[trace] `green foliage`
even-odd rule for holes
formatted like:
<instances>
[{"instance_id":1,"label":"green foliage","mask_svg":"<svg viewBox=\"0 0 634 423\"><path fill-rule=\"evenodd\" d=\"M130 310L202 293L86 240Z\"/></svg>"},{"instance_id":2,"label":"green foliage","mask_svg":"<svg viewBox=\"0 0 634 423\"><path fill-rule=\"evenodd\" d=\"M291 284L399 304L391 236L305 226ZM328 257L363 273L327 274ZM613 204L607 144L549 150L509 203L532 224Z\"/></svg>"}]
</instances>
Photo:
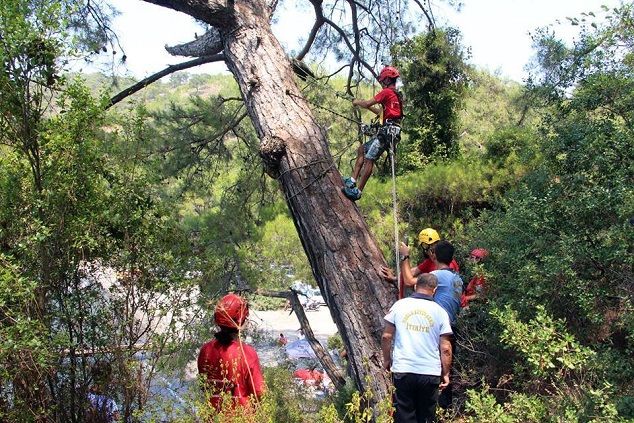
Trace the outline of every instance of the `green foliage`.
<instances>
[{"instance_id":1,"label":"green foliage","mask_svg":"<svg viewBox=\"0 0 634 423\"><path fill-rule=\"evenodd\" d=\"M255 295L249 299L249 304L252 309L264 311L267 310L278 310L284 307L286 300L278 298L273 298L259 295Z\"/></svg>"},{"instance_id":2,"label":"green foliage","mask_svg":"<svg viewBox=\"0 0 634 423\"><path fill-rule=\"evenodd\" d=\"M403 130L408 137L408 142L403 141L400 147L402 156L405 157L418 152L419 160L424 162L424 158L435 157L455 156L458 151L458 122L457 115L463 99L467 82L466 56L460 44L460 32L454 29L449 28L444 30L436 30L413 38L394 47L395 65L400 68L404 86L406 123ZM411 158L408 162L414 162Z\"/></svg>"},{"instance_id":3,"label":"green foliage","mask_svg":"<svg viewBox=\"0 0 634 423\"><path fill-rule=\"evenodd\" d=\"M332 404L327 407L327 411L328 415L333 414L332 409L336 410L337 413L336 418L338 420L332 420L332 422L340 422L342 418L346 415L347 408L347 404L351 403L353 399L353 395L358 392L351 379L347 378L346 380L346 384L335 393L332 400Z\"/></svg>"},{"instance_id":4,"label":"green foliage","mask_svg":"<svg viewBox=\"0 0 634 423\"><path fill-rule=\"evenodd\" d=\"M580 36L569 46L559 39L553 31L545 28L539 30L533 38L537 54L529 84L534 89L536 97L547 103L556 99L566 98L568 89L589 76L614 73L631 76L632 60L632 52L629 44L634 36L634 28L632 24L633 5L623 4L611 9L604 7L601 13L586 14L581 19L574 17L569 19L572 25L579 25Z\"/></svg>"},{"instance_id":5,"label":"green foliage","mask_svg":"<svg viewBox=\"0 0 634 423\"><path fill-rule=\"evenodd\" d=\"M341 335L338 333L328 338L327 342L327 346L328 350L335 350L339 351L344 348L343 341Z\"/></svg>"},{"instance_id":6,"label":"green foliage","mask_svg":"<svg viewBox=\"0 0 634 423\"><path fill-rule=\"evenodd\" d=\"M625 422L626 420L618 416L616 408L611 399L612 391L607 387L600 389L591 389L585 392L581 389L566 393L560 397L542 397L517 393L510 394L506 402L500 404L490 392L490 388L486 384L481 391L469 390L466 408L470 415L466 418L466 422L479 423L485 423L504 422L508 423L573 422Z\"/></svg>"},{"instance_id":7,"label":"green foliage","mask_svg":"<svg viewBox=\"0 0 634 423\"><path fill-rule=\"evenodd\" d=\"M506 405L507 412L517 423L527 423L531 422L538 423L545 421L550 407L539 396L513 392L509 397L509 401Z\"/></svg>"},{"instance_id":8,"label":"green foliage","mask_svg":"<svg viewBox=\"0 0 634 423\"><path fill-rule=\"evenodd\" d=\"M0 48L0 60L2 64L2 71L0 77L1 96L3 107L10 107L15 111L22 103L21 94L31 89L25 85L30 82L43 87L51 87L56 85L59 70L55 60L63 51L63 43L65 36L65 17L72 12L73 1L44 1L34 2L26 0L14 0L1 3L0 7L1 27L3 38ZM43 92L35 88L31 96L25 99L28 104L34 106L42 100ZM35 122L39 116L33 116Z\"/></svg>"},{"instance_id":9,"label":"green foliage","mask_svg":"<svg viewBox=\"0 0 634 423\"><path fill-rule=\"evenodd\" d=\"M350 380L348 380L345 386L339 391L332 404L322 407L320 414L320 421L327 423L359 423L368 422L387 423L393 421L393 408L391 400L391 395L387 395L385 398L379 399L374 409L367 406L377 400L374 396L374 393L369 390L361 393L355 389Z\"/></svg>"},{"instance_id":10,"label":"green foliage","mask_svg":"<svg viewBox=\"0 0 634 423\"><path fill-rule=\"evenodd\" d=\"M549 33L539 40L542 47L543 83L530 93L544 105L542 123L536 135L511 132L494 141L486 157L494 163L501 163L517 155L525 163L521 172L526 175L502 198L498 210L485 212L468 227L470 242L487 247L493 254L485 264L489 277L489 303L480 306L492 314L484 314L470 339L475 349L498 358L492 367L485 363L482 370L488 383L509 383L509 389L533 398L523 406L516 394L506 397L497 392L495 399L511 415L514 407L523 412L514 421L620 421L627 416L627 410L619 407L621 398L631 396L631 381L634 376L632 310L632 253L634 232L630 220L634 213L632 127L631 69L621 48L632 40L631 7L617 8L605 27L585 32L571 50ZM474 421L487 421L486 409L494 409L493 398L473 395ZM548 411L531 417L526 410L540 410L544 407ZM516 352L499 352L500 342Z\"/></svg>"},{"instance_id":11,"label":"green foliage","mask_svg":"<svg viewBox=\"0 0 634 423\"><path fill-rule=\"evenodd\" d=\"M4 72L0 75L1 139L3 150L0 159L0 253L3 258L2 269L20 269L3 274L3 292L11 282L13 311L16 320L2 322L7 342L23 350L25 341L31 346L17 362L14 355L0 355L0 368L12 370L1 373L3 390L0 412L4 416L22 416L16 420L50 419L60 421L82 420L85 412L84 399L91 377L89 369L94 351L136 350L141 335L159 319L172 319L163 333L143 337L160 351L169 351L171 334L177 332L180 312L190 298L176 290L183 279L183 264L180 247L185 240L166 219L168 207L159 207L148 184L147 169L138 167L137 156L122 154L104 139L115 142L116 137L102 133L105 98L94 98L82 83L58 78L63 61L58 55L72 54L75 47L67 32L67 17L76 10L72 2L4 2L0 10L3 35L7 26L12 30L0 47ZM120 400L123 415L129 416L134 408L142 406L144 385L137 373L130 371L129 352L100 358L116 363L117 383L107 393ZM145 362L149 369L157 365L158 358ZM136 317L142 314L149 317L143 322ZM40 41L37 49L25 47ZM174 290L160 292L161 287Z\"/></svg>"},{"instance_id":12,"label":"green foliage","mask_svg":"<svg viewBox=\"0 0 634 423\"><path fill-rule=\"evenodd\" d=\"M222 402L227 405L220 410L216 410L209 405L209 392L204 393L202 389L195 389L185 399L186 403L184 409L165 409L147 410L142 416L144 421L164 421L167 415L171 421L185 422L204 421L223 423L253 423L257 422L276 423L297 423L318 421L316 409L318 405L316 400L308 399L306 392L296 385L289 370L282 366L271 368L264 368L264 374L266 385L265 395L259 400L251 399L252 405L247 408L236 408L229 393L221 394L227 399Z\"/></svg>"},{"instance_id":13,"label":"green foliage","mask_svg":"<svg viewBox=\"0 0 634 423\"><path fill-rule=\"evenodd\" d=\"M536 149L536 142L538 138L538 134L530 128L525 128L509 126L495 130L486 140L486 151L484 155L484 160L490 160L500 168L517 167L515 163L520 162L526 165L531 165L534 159L533 156L537 154Z\"/></svg>"},{"instance_id":14,"label":"green foliage","mask_svg":"<svg viewBox=\"0 0 634 423\"><path fill-rule=\"evenodd\" d=\"M481 391L467 390L468 399L466 405L466 410L471 414L466 421L476 423L498 422L515 423L538 423L548 421L549 408L540 397L516 393L512 393L505 404L502 406L490 392L490 388L486 385Z\"/></svg>"},{"instance_id":15,"label":"green foliage","mask_svg":"<svg viewBox=\"0 0 634 423\"><path fill-rule=\"evenodd\" d=\"M265 400L274 408L274 412L266 416L271 422L299 423L305 421L306 414L312 412L311 401L306 399L298 388L293 379L290 371L282 367L265 369L265 375L267 386L267 391Z\"/></svg>"},{"instance_id":16,"label":"green foliage","mask_svg":"<svg viewBox=\"0 0 634 423\"><path fill-rule=\"evenodd\" d=\"M279 287L288 288L294 279L300 279L309 283L313 281L312 273L292 219L284 212L260 227L261 238L256 248L259 257L258 262L261 268L265 268L270 280L262 280L261 285L267 287Z\"/></svg>"},{"instance_id":17,"label":"green foliage","mask_svg":"<svg viewBox=\"0 0 634 423\"><path fill-rule=\"evenodd\" d=\"M535 122L534 113L530 113L530 107L523 100L525 92L520 84L510 81L504 81L495 76L483 71L472 70L469 73L469 83L466 89L464 104L458 114L459 124L459 136L461 149L466 152L481 152L488 149L491 135L500 130L505 128L518 131L522 128L530 130Z\"/></svg>"},{"instance_id":18,"label":"green foliage","mask_svg":"<svg viewBox=\"0 0 634 423\"><path fill-rule=\"evenodd\" d=\"M246 287L286 288L291 278L313 279L294 226L274 182L264 179L257 153L257 136L245 118L232 77L177 74L142 91L105 115L105 98L92 96L86 85L63 76L64 57L104 45L108 34L75 19L83 3L10 1L0 5L0 63L0 378L0 419L10 421L41 419L82 420L81 400L89 386L91 360L82 351L117 351L99 357L112 362L116 377L108 392L120 402L125 418L153 421L168 415L181 422L210 417L206 400L195 393L186 399L195 410L155 410L148 387L154 374L182 368L211 329L209 304L224 290ZM482 390L469 389L466 407L469 422L614 421L631 418L634 324L631 280L633 233L630 219L634 215L632 125L632 30L630 6L611 11L605 26L586 30L571 49L547 32L539 42L542 85L525 94L518 85L466 68L457 32L449 29L417 37L393 50L405 81L406 109L405 133L398 154L399 229L413 240L421 227L432 226L457 243L459 258L472 245L485 245L493 254L483 266L490 284L487 301L473 306L461 319L461 343L477 352L459 356L460 387L486 384ZM369 421L371 394L358 394L350 383L317 414L318 404L306 400L283 368L265 370L269 393L254 414L257 421ZM360 205L387 258L393 253L391 181L374 177L366 189ZM356 126L319 107L315 117L329 131L332 153L340 167L353 157L358 138ZM312 80L304 89L312 103L361 119L348 100L333 95L346 81L333 79L329 86ZM99 90L114 83L93 75L87 85ZM386 398L378 406L379 419L389 421L390 402ZM369 98L376 88L360 85L355 97ZM141 347L147 356L141 372L133 354ZM278 306L279 301L256 299L262 305ZM341 346L341 339L333 336L328 347ZM87 38L72 39L83 26ZM111 275L105 284L99 273Z\"/></svg>"},{"instance_id":19,"label":"green foliage","mask_svg":"<svg viewBox=\"0 0 634 423\"><path fill-rule=\"evenodd\" d=\"M45 326L36 319L32 318L32 310L37 307L36 290L36 283L20 276L19 270L8 257L0 254L0 381L18 380L27 375L26 369L35 368L43 369L48 367L51 359L50 345ZM19 404L11 410L0 407L0 419L8 421L19 421L28 419L28 404L23 404ZM0 396L2 402L9 400L4 389ZM20 401L19 397L15 400Z\"/></svg>"},{"instance_id":20,"label":"green foliage","mask_svg":"<svg viewBox=\"0 0 634 423\"><path fill-rule=\"evenodd\" d=\"M171 101L165 109L156 110L156 102L138 105L130 115L127 104L122 105L113 116L115 136L130 140L126 144L114 146L114 153L136 157L142 165L138 169L143 171L148 183L157 187L156 194L165 204L174 204L173 213L168 220L177 220L181 230L188 234L190 243L189 250L196 252L189 259L190 273L200 276L198 282L204 282L203 301L212 300L218 293L231 288L244 289L246 284L253 287L272 283L269 277L263 277L257 244L253 244L250 240L259 236L258 226L277 214L270 211L280 207L273 202L278 198L273 193L273 183L264 179L255 147L257 141L252 127L246 119L238 99L223 97L236 92L236 83L226 84L227 77L184 77L186 84L168 93ZM197 96L184 99L184 94L192 91L191 81L199 81L197 92L221 93L208 99Z\"/></svg>"},{"instance_id":21,"label":"green foliage","mask_svg":"<svg viewBox=\"0 0 634 423\"><path fill-rule=\"evenodd\" d=\"M473 417L469 417L467 421L470 423L495 423L499 422L508 423L512 423L516 421L510 416L506 412L502 406L498 404L494 396L489 393L488 387L486 387L481 391L469 390L467 391L468 399L466 405L466 410L474 415Z\"/></svg>"},{"instance_id":22,"label":"green foliage","mask_svg":"<svg viewBox=\"0 0 634 423\"><path fill-rule=\"evenodd\" d=\"M325 406L320 409L319 418L319 422L330 423L336 423L340 422L339 415L336 408L334 404L330 404Z\"/></svg>"},{"instance_id":23,"label":"green foliage","mask_svg":"<svg viewBox=\"0 0 634 423\"><path fill-rule=\"evenodd\" d=\"M506 345L519 351L524 357L528 366L529 374L539 380L559 381L575 370L584 370L594 354L592 350L581 346L566 330L564 322L552 319L545 311L543 306L538 305L535 318L527 323L519 321L516 313L508 307L502 310L493 309L492 314L504 329L500 336L502 342ZM516 364L521 365L522 361Z\"/></svg>"},{"instance_id":24,"label":"green foliage","mask_svg":"<svg viewBox=\"0 0 634 423\"><path fill-rule=\"evenodd\" d=\"M435 227L446 237L450 239L461 229L465 222L484 209L490 207L502 188L493 184L509 184L497 176L502 171L475 158L464 157L456 160L431 164L418 172L406 174L398 177L397 185L400 233L409 236L411 246L415 247L418 232L425 227ZM366 186L361 206L372 229L386 257L393 257L394 239L392 209L392 180L381 181L378 177Z\"/></svg>"},{"instance_id":25,"label":"green foliage","mask_svg":"<svg viewBox=\"0 0 634 423\"><path fill-rule=\"evenodd\" d=\"M623 417L625 419L630 419L630 420L634 419L634 397L630 396L624 396L618 400L617 405L617 409L618 415Z\"/></svg>"}]
</instances>

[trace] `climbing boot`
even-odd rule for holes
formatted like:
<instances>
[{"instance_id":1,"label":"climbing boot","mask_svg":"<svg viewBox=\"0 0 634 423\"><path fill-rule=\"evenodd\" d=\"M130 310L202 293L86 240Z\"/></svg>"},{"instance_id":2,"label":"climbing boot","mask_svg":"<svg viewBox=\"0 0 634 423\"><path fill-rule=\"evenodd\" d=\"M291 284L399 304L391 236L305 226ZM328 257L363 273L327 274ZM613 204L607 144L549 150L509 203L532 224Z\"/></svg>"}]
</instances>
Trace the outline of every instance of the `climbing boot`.
<instances>
[{"instance_id":1,"label":"climbing boot","mask_svg":"<svg viewBox=\"0 0 634 423\"><path fill-rule=\"evenodd\" d=\"M352 189L356 188L356 182L351 179L353 178L349 177L345 177L347 178L344 178L344 186L347 188Z\"/></svg>"},{"instance_id":2,"label":"climbing boot","mask_svg":"<svg viewBox=\"0 0 634 423\"><path fill-rule=\"evenodd\" d=\"M343 190L345 196L351 200L356 201L361 198L361 192L357 187L351 188L345 187Z\"/></svg>"}]
</instances>

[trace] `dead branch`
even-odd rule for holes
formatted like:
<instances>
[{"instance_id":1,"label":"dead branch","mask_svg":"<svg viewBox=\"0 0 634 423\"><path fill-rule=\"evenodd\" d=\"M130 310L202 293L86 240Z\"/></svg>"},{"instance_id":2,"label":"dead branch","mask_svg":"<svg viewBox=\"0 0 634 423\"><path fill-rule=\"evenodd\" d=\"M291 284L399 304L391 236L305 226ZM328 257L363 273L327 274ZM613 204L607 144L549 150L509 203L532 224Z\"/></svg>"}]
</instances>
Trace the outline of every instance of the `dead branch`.
<instances>
[{"instance_id":1,"label":"dead branch","mask_svg":"<svg viewBox=\"0 0 634 423\"><path fill-rule=\"evenodd\" d=\"M175 65L171 65L164 69L138 82L132 86L122 91L110 99L110 101L105 108L106 110L124 99L165 76L175 72L197 66L202 64L225 60L224 59L224 55L220 54L209 56L205 56Z\"/></svg>"},{"instance_id":2,"label":"dead branch","mask_svg":"<svg viewBox=\"0 0 634 423\"><path fill-rule=\"evenodd\" d=\"M166 46L165 48L168 53L175 56L198 57L215 55L222 52L223 48L222 41L220 33L217 29L212 27L206 33L192 41L174 46Z\"/></svg>"},{"instance_id":3,"label":"dead branch","mask_svg":"<svg viewBox=\"0 0 634 423\"><path fill-rule=\"evenodd\" d=\"M324 349L320 342L316 339L306 315L295 290L291 289L288 291L270 291L257 289L256 293L260 295L279 298L285 298L289 300L292 308L299 320L300 326L304 333L306 338L313 349L320 363L338 390L345 385L345 380L344 376L340 370L335 364L328 352Z\"/></svg>"}]
</instances>

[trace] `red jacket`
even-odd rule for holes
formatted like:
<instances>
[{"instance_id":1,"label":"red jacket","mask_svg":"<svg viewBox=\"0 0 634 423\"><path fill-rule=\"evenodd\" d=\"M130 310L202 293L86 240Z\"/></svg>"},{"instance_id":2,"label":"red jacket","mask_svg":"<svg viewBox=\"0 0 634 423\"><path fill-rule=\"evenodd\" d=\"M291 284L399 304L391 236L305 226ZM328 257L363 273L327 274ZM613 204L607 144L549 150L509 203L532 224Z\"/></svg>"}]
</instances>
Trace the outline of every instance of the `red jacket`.
<instances>
[{"instance_id":1,"label":"red jacket","mask_svg":"<svg viewBox=\"0 0 634 423\"><path fill-rule=\"evenodd\" d=\"M384 88L378 93L374 96L374 100L375 100L383 106L383 124L386 120L390 119L394 120L402 118L402 106L399 99L398 95L396 93L395 89L389 88Z\"/></svg>"},{"instance_id":2,"label":"red jacket","mask_svg":"<svg viewBox=\"0 0 634 423\"><path fill-rule=\"evenodd\" d=\"M304 383L308 385L313 384L317 384L323 380L323 375L320 371L316 370L312 370L301 368L296 370L293 374L294 377L301 379Z\"/></svg>"},{"instance_id":3,"label":"red jacket","mask_svg":"<svg viewBox=\"0 0 634 423\"><path fill-rule=\"evenodd\" d=\"M434 263L431 259L427 258L422 262L417 265L417 267L422 275L422 273L429 273L432 271L436 270L436 267ZM451 263L449 265L450 269L454 270L457 273L459 273L459 266L455 260L456 259L452 259Z\"/></svg>"},{"instance_id":4,"label":"red jacket","mask_svg":"<svg viewBox=\"0 0 634 423\"><path fill-rule=\"evenodd\" d=\"M205 375L208 383L207 387L211 390L210 403L217 411L222 408L222 393L230 393L234 400L234 404L248 405L251 394L259 399L262 395L265 387L258 357L253 347L238 341L233 341L228 345L223 346L215 339L203 345L198 357L198 370L201 375Z\"/></svg>"}]
</instances>

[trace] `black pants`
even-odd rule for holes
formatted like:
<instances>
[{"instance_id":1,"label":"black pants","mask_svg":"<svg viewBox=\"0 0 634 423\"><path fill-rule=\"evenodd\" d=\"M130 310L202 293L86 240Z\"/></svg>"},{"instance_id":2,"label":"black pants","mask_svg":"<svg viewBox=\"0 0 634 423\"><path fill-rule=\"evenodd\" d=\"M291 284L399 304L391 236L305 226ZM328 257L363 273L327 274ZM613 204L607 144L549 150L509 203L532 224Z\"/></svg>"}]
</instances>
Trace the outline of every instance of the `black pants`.
<instances>
[{"instance_id":1,"label":"black pants","mask_svg":"<svg viewBox=\"0 0 634 423\"><path fill-rule=\"evenodd\" d=\"M438 400L438 404L442 409L446 409L451 407L453 398L452 390L452 383L451 383L440 392ZM455 363L456 355L456 331L455 326L452 325L452 329L453 335L451 336L452 358L452 362ZM450 375L450 383L453 379L454 371L453 373L454 365L452 365Z\"/></svg>"},{"instance_id":2,"label":"black pants","mask_svg":"<svg viewBox=\"0 0 634 423\"><path fill-rule=\"evenodd\" d=\"M395 389L395 405L396 409L394 423L431 423L435 421L435 413L438 396L438 389L440 381L440 376L434 376L424 375L409 373L394 373L393 377Z\"/></svg>"}]
</instances>

